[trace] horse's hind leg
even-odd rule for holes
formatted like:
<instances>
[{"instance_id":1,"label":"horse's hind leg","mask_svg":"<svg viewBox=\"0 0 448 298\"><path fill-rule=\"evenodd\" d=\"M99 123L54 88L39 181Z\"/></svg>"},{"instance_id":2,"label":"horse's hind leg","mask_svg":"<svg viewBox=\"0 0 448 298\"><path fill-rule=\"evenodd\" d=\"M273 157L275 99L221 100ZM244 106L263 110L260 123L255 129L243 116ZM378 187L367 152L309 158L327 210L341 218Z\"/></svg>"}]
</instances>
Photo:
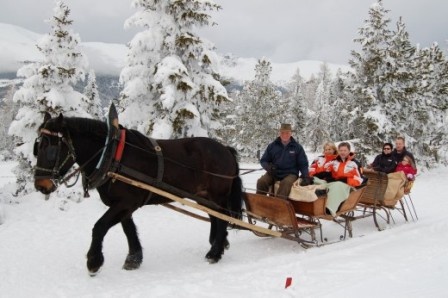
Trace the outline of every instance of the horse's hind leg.
<instances>
[{"instance_id":1,"label":"horse's hind leg","mask_svg":"<svg viewBox=\"0 0 448 298\"><path fill-rule=\"evenodd\" d=\"M218 262L221 258L224 251L225 246L228 245L227 236L227 227L228 223L227 222L212 216L210 216L211 227L209 241L212 246L208 253L206 254L206 258L210 263L214 263Z\"/></svg>"},{"instance_id":2,"label":"horse's hind leg","mask_svg":"<svg viewBox=\"0 0 448 298\"><path fill-rule=\"evenodd\" d=\"M123 230L127 238L129 248L129 252L127 256L124 264L122 269L131 270L138 269L142 263L143 257L141 244L139 240L136 227L133 220L131 216L124 218L121 222Z\"/></svg>"},{"instance_id":3,"label":"horse's hind leg","mask_svg":"<svg viewBox=\"0 0 448 298\"><path fill-rule=\"evenodd\" d=\"M109 208L106 212L95 224L92 230L92 240L90 248L87 254L87 267L91 275L95 275L104 263L104 257L102 251L102 244L105 236L109 229L120 221L124 214L125 210L116 206L114 206Z\"/></svg>"}]
</instances>

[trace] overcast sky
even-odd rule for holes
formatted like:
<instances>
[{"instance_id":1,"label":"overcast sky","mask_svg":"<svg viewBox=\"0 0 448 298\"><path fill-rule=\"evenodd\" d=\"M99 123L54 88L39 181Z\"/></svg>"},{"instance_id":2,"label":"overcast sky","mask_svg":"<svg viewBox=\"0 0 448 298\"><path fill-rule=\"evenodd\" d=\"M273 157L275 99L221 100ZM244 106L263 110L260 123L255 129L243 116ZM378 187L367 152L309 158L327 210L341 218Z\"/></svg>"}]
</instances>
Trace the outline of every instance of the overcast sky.
<instances>
[{"instance_id":1,"label":"overcast sky","mask_svg":"<svg viewBox=\"0 0 448 298\"><path fill-rule=\"evenodd\" d=\"M219 25L200 31L200 35L212 41L220 53L232 53L237 56L260 58L264 56L277 63L305 60L319 60L331 63L347 64L351 50L357 47L353 42L359 28L368 17L368 9L376 0L215 0L223 9L213 15L214 19ZM82 41L94 41L124 43L129 42L137 31L123 29L124 21L136 11L131 6L131 0L64 0L71 9L71 17L74 21L73 29L81 36ZM448 36L448 0L383 0L385 8L390 10L391 26L402 16L410 34L411 41L424 47L430 46L435 40L446 51ZM49 33L49 25L43 21L52 16L55 0L0 0L0 22L17 25L39 33Z\"/></svg>"}]
</instances>

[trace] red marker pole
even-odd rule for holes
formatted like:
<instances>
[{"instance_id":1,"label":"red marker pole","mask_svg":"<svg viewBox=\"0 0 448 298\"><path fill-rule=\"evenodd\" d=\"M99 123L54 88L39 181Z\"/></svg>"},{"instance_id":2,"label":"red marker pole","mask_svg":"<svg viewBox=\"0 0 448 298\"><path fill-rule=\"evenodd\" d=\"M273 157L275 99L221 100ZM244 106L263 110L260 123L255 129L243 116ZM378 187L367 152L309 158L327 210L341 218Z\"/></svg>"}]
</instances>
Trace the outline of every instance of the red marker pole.
<instances>
[{"instance_id":1,"label":"red marker pole","mask_svg":"<svg viewBox=\"0 0 448 298\"><path fill-rule=\"evenodd\" d=\"M286 280L285 285L285 289L289 287L292 283L292 277L287 277Z\"/></svg>"}]
</instances>

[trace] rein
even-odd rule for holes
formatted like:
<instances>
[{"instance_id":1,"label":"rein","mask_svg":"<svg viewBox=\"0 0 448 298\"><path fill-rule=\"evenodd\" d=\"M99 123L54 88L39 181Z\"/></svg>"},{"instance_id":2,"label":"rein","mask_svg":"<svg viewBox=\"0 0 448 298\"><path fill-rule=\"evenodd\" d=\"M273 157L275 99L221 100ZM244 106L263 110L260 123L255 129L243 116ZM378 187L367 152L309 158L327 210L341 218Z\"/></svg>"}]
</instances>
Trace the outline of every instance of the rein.
<instances>
[{"instance_id":1,"label":"rein","mask_svg":"<svg viewBox=\"0 0 448 298\"><path fill-rule=\"evenodd\" d=\"M166 160L171 162L177 165L191 170L198 171L217 177L222 178L229 179L233 179L239 176L240 175L227 175L219 174L211 172L205 170L201 170L197 168L191 167L172 159L163 156L163 160ZM127 146L128 145L135 148L145 152L149 154L156 155L157 151L154 153L147 150L146 149L136 145L130 144L132 143L125 142Z\"/></svg>"},{"instance_id":2,"label":"rein","mask_svg":"<svg viewBox=\"0 0 448 298\"><path fill-rule=\"evenodd\" d=\"M107 145L105 145L102 147L91 157L83 164L81 165L71 173L65 176L60 182L61 184L63 183L64 184L69 188L73 186L77 183L79 176L79 175L84 168L91 162L93 161L93 159L101 153ZM67 182L72 176L77 175L75 182L69 185L68 186Z\"/></svg>"}]
</instances>

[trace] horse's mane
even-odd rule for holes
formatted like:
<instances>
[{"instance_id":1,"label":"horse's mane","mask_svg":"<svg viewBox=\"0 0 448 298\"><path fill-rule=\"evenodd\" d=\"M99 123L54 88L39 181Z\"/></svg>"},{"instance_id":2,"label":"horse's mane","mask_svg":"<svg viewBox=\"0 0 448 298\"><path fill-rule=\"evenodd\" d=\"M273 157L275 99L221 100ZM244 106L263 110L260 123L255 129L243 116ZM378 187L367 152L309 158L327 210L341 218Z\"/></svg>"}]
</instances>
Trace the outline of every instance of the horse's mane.
<instances>
[{"instance_id":1,"label":"horse's mane","mask_svg":"<svg viewBox=\"0 0 448 298\"><path fill-rule=\"evenodd\" d=\"M64 120L71 134L76 135L87 135L100 138L104 138L107 134L107 125L105 122L93 119L77 117L65 117Z\"/></svg>"}]
</instances>

